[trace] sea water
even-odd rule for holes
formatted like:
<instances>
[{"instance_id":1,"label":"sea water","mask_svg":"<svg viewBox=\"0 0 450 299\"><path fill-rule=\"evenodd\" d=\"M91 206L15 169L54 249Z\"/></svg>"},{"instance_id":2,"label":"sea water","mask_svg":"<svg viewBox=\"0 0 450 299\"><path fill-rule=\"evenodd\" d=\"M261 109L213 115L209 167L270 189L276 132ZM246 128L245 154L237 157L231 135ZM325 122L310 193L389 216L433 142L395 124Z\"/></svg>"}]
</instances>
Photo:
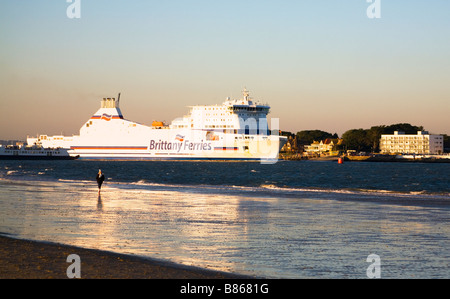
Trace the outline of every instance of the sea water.
<instances>
[{"instance_id":1,"label":"sea water","mask_svg":"<svg viewBox=\"0 0 450 299\"><path fill-rule=\"evenodd\" d=\"M335 162L283 161L270 165L253 162L81 161L0 161L0 232L20 238L47 241L148 257L212 269L268 278L367 278L368 256L374 254L380 257L381 278L450 278L450 227L450 164L357 162L340 164ZM99 168L105 174L106 180L99 196L95 179Z\"/></svg>"}]
</instances>

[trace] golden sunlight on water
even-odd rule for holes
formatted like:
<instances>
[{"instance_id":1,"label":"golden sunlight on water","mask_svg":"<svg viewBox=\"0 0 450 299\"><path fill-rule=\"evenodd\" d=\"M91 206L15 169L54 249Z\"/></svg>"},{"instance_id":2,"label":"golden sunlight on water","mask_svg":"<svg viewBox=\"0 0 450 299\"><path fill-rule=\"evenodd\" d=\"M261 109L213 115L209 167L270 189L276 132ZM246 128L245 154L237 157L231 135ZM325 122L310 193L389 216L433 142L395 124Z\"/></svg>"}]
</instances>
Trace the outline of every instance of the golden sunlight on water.
<instances>
[{"instance_id":1,"label":"golden sunlight on water","mask_svg":"<svg viewBox=\"0 0 450 299\"><path fill-rule=\"evenodd\" d=\"M77 246L145 256L224 271L268 277L302 278L307 277L364 277L367 266L366 257L374 252L383 258L385 276L400 277L413 277L417 270L428 271L439 269L438 274L448 272L449 260L444 256L449 244L449 228L442 224L448 217L445 210L431 207L400 205L308 198L285 198L222 194L193 188L126 188L107 185L99 196L95 187L85 182L15 182L0 181L2 188L0 216L0 231L25 238L58 242Z\"/></svg>"}]
</instances>

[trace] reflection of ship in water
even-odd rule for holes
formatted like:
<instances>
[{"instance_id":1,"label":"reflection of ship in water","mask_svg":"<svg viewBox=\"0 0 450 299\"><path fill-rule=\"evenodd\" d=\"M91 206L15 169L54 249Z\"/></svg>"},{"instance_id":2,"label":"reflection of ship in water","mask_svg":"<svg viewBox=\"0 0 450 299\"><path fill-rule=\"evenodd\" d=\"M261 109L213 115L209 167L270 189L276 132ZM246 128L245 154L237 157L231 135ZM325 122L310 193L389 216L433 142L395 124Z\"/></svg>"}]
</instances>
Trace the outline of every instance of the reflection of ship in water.
<instances>
[{"instance_id":1,"label":"reflection of ship in water","mask_svg":"<svg viewBox=\"0 0 450 299\"><path fill-rule=\"evenodd\" d=\"M75 159L78 157L69 155L68 150L61 148L44 148L40 146L33 145L33 146L14 145L10 145L4 146L0 145L0 160L62 160Z\"/></svg>"},{"instance_id":2,"label":"reflection of ship in water","mask_svg":"<svg viewBox=\"0 0 450 299\"><path fill-rule=\"evenodd\" d=\"M192 106L188 115L174 120L168 125L158 121L154 121L151 127L124 119L119 106L119 99L111 98L104 98L101 102L101 107L82 127L78 136L53 136L41 135L35 138L28 138L27 142L45 147L52 147L65 148L71 156L78 156L82 159L181 159L244 160L277 159L279 151L286 141L285 137L278 135L278 128L273 128L273 134L269 129L267 118L270 108L267 104L262 104L250 98L248 91L244 90L243 98L239 100L232 100L228 97L222 105L206 105Z\"/></svg>"}]
</instances>

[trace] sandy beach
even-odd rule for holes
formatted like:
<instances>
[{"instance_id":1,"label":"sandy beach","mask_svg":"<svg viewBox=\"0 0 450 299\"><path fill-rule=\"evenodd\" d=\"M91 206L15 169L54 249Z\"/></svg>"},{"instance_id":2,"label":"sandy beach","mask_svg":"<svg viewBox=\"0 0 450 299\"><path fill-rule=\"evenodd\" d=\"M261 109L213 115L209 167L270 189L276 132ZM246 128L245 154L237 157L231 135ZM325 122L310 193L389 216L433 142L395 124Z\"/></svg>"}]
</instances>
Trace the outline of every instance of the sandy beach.
<instances>
[{"instance_id":1,"label":"sandy beach","mask_svg":"<svg viewBox=\"0 0 450 299\"><path fill-rule=\"evenodd\" d=\"M81 279L87 279L240 279L249 277L204 269L179 265L173 263L165 262L134 256L69 246L53 243L29 241L0 236L0 279L68 279L66 272L71 263L66 262L68 255L77 254L81 260Z\"/></svg>"}]
</instances>

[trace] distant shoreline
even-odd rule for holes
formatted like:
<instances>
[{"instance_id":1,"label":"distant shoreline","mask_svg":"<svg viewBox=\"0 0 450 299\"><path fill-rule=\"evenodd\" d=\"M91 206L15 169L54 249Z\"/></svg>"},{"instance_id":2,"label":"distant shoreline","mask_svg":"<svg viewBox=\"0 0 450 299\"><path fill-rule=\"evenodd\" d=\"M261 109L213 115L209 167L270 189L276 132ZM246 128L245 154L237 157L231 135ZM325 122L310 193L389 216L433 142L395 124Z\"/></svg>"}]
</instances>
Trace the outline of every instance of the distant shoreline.
<instances>
[{"instance_id":1,"label":"distant shoreline","mask_svg":"<svg viewBox=\"0 0 450 299\"><path fill-rule=\"evenodd\" d=\"M409 162L432 163L450 163L450 158L440 158L426 157L424 158L418 155L418 157L414 158L410 158L408 154L407 158L400 158L394 155L369 155L365 156L343 156L344 161L351 162ZM341 156L334 156L312 157L305 157L300 154L280 153L279 158L280 160L301 161L336 161L336 163Z\"/></svg>"}]
</instances>

